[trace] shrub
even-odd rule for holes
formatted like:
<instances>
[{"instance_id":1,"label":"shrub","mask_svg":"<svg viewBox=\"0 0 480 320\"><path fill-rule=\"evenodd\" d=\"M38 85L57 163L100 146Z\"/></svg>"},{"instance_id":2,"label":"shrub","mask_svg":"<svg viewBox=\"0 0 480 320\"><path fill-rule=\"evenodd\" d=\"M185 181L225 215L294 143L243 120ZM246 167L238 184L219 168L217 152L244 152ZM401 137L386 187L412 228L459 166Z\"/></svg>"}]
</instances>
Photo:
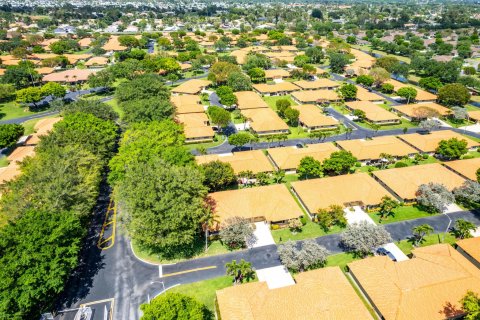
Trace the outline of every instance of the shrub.
<instances>
[{"instance_id":1,"label":"shrub","mask_svg":"<svg viewBox=\"0 0 480 320\"><path fill-rule=\"evenodd\" d=\"M395 165L395 168L399 168L408 167L408 166L409 165L404 162L399 161L399 163L398 161Z\"/></svg>"}]
</instances>

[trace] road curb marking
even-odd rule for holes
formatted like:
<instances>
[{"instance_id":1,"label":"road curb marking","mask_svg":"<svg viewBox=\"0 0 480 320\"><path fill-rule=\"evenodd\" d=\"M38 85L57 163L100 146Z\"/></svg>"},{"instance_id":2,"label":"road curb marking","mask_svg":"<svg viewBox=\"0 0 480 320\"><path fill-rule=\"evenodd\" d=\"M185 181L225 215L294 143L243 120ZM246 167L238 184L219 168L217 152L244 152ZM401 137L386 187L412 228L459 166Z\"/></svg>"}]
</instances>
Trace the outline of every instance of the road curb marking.
<instances>
[{"instance_id":1,"label":"road curb marking","mask_svg":"<svg viewBox=\"0 0 480 320\"><path fill-rule=\"evenodd\" d=\"M198 268L182 271L172 273L163 275L163 278L178 275L194 272L196 272L206 270L215 269L218 267L216 266L208 266L206 267Z\"/></svg>"}]
</instances>

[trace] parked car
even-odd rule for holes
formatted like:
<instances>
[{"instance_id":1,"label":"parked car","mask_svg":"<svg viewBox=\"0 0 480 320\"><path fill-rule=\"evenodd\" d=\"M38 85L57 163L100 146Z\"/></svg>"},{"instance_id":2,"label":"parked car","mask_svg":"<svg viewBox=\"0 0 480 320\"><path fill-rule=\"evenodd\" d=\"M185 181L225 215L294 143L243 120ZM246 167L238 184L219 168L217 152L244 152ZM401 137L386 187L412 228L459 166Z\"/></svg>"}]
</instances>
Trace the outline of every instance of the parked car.
<instances>
[{"instance_id":1,"label":"parked car","mask_svg":"<svg viewBox=\"0 0 480 320\"><path fill-rule=\"evenodd\" d=\"M376 252L378 255L387 256L391 259L391 260L396 261L396 259L394 255L389 251L386 249L382 247L378 247L380 248L377 248Z\"/></svg>"}]
</instances>

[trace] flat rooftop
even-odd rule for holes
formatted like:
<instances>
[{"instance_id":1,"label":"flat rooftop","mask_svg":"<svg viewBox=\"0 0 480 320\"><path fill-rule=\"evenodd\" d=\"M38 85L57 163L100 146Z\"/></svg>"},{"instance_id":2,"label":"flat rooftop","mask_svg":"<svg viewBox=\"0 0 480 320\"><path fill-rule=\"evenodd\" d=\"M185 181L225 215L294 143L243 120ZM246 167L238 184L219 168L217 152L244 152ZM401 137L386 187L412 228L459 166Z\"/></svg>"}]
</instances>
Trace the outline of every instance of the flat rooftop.
<instances>
[{"instance_id":1,"label":"flat rooftop","mask_svg":"<svg viewBox=\"0 0 480 320\"><path fill-rule=\"evenodd\" d=\"M354 110L360 110L364 112L367 119L374 122L383 121L392 121L401 119L397 115L390 112L378 105L370 101L354 101L345 103L348 107Z\"/></svg>"},{"instance_id":2,"label":"flat rooftop","mask_svg":"<svg viewBox=\"0 0 480 320\"><path fill-rule=\"evenodd\" d=\"M266 149L270 157L274 162L276 166L283 170L287 170L296 169L299 165L301 160L305 157L310 156L317 160L321 162L325 159L330 157L333 152L340 151L333 143L321 143L317 144L306 145L304 148L290 147L285 147Z\"/></svg>"},{"instance_id":3,"label":"flat rooftop","mask_svg":"<svg viewBox=\"0 0 480 320\"><path fill-rule=\"evenodd\" d=\"M202 164L218 160L219 161L227 163L230 163L235 173L237 174L243 171L251 171L255 174L261 172L270 172L275 170L265 154L260 150L252 150L250 151L244 151L227 154L215 154L196 156L195 158L198 164Z\"/></svg>"},{"instance_id":4,"label":"flat rooftop","mask_svg":"<svg viewBox=\"0 0 480 320\"><path fill-rule=\"evenodd\" d=\"M314 105L310 104L304 104L302 105L293 106L293 108L300 111L299 120L305 125L310 128L317 127L329 127L339 125L338 120L331 116L327 116L322 112L320 108Z\"/></svg>"},{"instance_id":5,"label":"flat rooftop","mask_svg":"<svg viewBox=\"0 0 480 320\"><path fill-rule=\"evenodd\" d=\"M241 92L236 92L234 93L237 98L237 105L238 109L243 110L247 109L264 108L269 108L268 104L256 93L252 91L239 91Z\"/></svg>"},{"instance_id":6,"label":"flat rooftop","mask_svg":"<svg viewBox=\"0 0 480 320\"><path fill-rule=\"evenodd\" d=\"M465 179L438 163L431 164L418 165L400 168L395 168L375 171L371 173L382 182L402 199L415 199L419 187L423 184L427 184L431 182L442 184L450 190L460 186L464 183Z\"/></svg>"}]
</instances>

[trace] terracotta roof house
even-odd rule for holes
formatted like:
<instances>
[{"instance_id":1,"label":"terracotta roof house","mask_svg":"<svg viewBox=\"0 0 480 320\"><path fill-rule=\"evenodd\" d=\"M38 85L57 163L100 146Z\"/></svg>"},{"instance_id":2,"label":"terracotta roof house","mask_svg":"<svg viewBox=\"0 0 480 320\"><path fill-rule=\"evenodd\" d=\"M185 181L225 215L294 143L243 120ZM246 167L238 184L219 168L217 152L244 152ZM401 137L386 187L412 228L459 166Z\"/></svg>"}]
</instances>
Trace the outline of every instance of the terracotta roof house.
<instances>
[{"instance_id":1,"label":"terracotta roof house","mask_svg":"<svg viewBox=\"0 0 480 320\"><path fill-rule=\"evenodd\" d=\"M177 114L176 118L179 122L184 124L184 132L187 143L208 141L212 141L214 136L214 132L211 126L209 126L209 119L205 113L186 113L184 114Z\"/></svg>"},{"instance_id":2,"label":"terracotta roof house","mask_svg":"<svg viewBox=\"0 0 480 320\"><path fill-rule=\"evenodd\" d=\"M37 73L41 75L46 75L51 73L54 72L54 69L49 67L43 67L39 68L35 68L35 71L39 72Z\"/></svg>"},{"instance_id":3,"label":"terracotta roof house","mask_svg":"<svg viewBox=\"0 0 480 320\"><path fill-rule=\"evenodd\" d=\"M389 83L393 85L394 86L394 90L395 92L404 87L410 87L414 88L417 92L417 95L415 99L416 101L425 102L432 102L436 101L437 97L437 96L429 92L419 88L412 85L406 84L399 81L393 79L390 79L384 83Z\"/></svg>"},{"instance_id":4,"label":"terracotta roof house","mask_svg":"<svg viewBox=\"0 0 480 320\"><path fill-rule=\"evenodd\" d=\"M347 108L353 111L356 110L360 110L364 112L367 120L372 123L380 125L386 125L400 123L400 118L396 115L392 113L372 102L368 101L353 101L347 102L345 104Z\"/></svg>"},{"instance_id":5,"label":"terracotta roof house","mask_svg":"<svg viewBox=\"0 0 480 320\"><path fill-rule=\"evenodd\" d=\"M338 120L333 117L324 115L322 111L316 106L311 104L296 105L292 108L299 110L300 113L299 118L300 124L305 128L310 131L319 130L330 130L338 128L339 124Z\"/></svg>"},{"instance_id":6,"label":"terracotta roof house","mask_svg":"<svg viewBox=\"0 0 480 320\"><path fill-rule=\"evenodd\" d=\"M0 170L0 185L5 183L14 179L19 175L21 174L20 168L18 164L14 163L12 163L5 167L1 167Z\"/></svg>"},{"instance_id":7,"label":"terracotta roof house","mask_svg":"<svg viewBox=\"0 0 480 320\"><path fill-rule=\"evenodd\" d=\"M176 109L176 114L191 113L203 113L205 112L204 108L201 104L201 100L199 96L195 95L178 95L176 96L171 96L170 100Z\"/></svg>"},{"instance_id":8,"label":"terracotta roof house","mask_svg":"<svg viewBox=\"0 0 480 320\"><path fill-rule=\"evenodd\" d=\"M92 41L92 38L83 38L78 41L79 46L82 48L87 48L91 45Z\"/></svg>"},{"instance_id":9,"label":"terracotta roof house","mask_svg":"<svg viewBox=\"0 0 480 320\"><path fill-rule=\"evenodd\" d=\"M93 56L94 55L90 54L86 53L88 54L64 54L64 56L68 59L70 63L74 65L77 64L78 61L83 61L87 60Z\"/></svg>"},{"instance_id":10,"label":"terracotta roof house","mask_svg":"<svg viewBox=\"0 0 480 320\"><path fill-rule=\"evenodd\" d=\"M34 128L35 133L31 135L27 142L28 145L37 145L40 140L40 136L48 134L53 128L54 124L62 120L61 116L54 118L47 118L39 120L35 125Z\"/></svg>"},{"instance_id":11,"label":"terracotta roof house","mask_svg":"<svg viewBox=\"0 0 480 320\"><path fill-rule=\"evenodd\" d=\"M353 317L357 320L373 319L339 267L329 267L295 274L295 284L279 288L269 289L266 282L254 282L225 288L216 292L219 314L222 320L311 320L324 319L349 320Z\"/></svg>"},{"instance_id":12,"label":"terracotta roof house","mask_svg":"<svg viewBox=\"0 0 480 320\"><path fill-rule=\"evenodd\" d=\"M237 108L241 110L251 109L262 108L269 108L268 104L256 93L252 91L240 91L234 93L237 98Z\"/></svg>"},{"instance_id":13,"label":"terracotta roof house","mask_svg":"<svg viewBox=\"0 0 480 320\"><path fill-rule=\"evenodd\" d=\"M345 140L336 142L340 148L351 152L358 160L363 161L377 160L381 158L380 154L384 153L398 158L406 156L410 156L419 152L409 145L394 136L384 136L382 137L377 137L370 139Z\"/></svg>"},{"instance_id":14,"label":"terracotta roof house","mask_svg":"<svg viewBox=\"0 0 480 320\"><path fill-rule=\"evenodd\" d=\"M282 134L289 133L289 128L287 124L280 118L276 112L269 108L257 108L255 109L246 109L241 111L242 115L246 117L250 127L253 131L259 135Z\"/></svg>"},{"instance_id":15,"label":"terracotta roof house","mask_svg":"<svg viewBox=\"0 0 480 320\"><path fill-rule=\"evenodd\" d=\"M478 111L468 111L468 115L470 119L475 121L480 122L480 110Z\"/></svg>"},{"instance_id":16,"label":"terracotta roof house","mask_svg":"<svg viewBox=\"0 0 480 320\"><path fill-rule=\"evenodd\" d=\"M224 154L214 154L195 156L196 160L199 165L217 160L222 162L229 163L232 167L235 173L238 174L243 171L251 171L255 174L261 172L271 172L275 170L265 154L260 150L249 150L251 151L246 151Z\"/></svg>"},{"instance_id":17,"label":"terracotta roof house","mask_svg":"<svg viewBox=\"0 0 480 320\"><path fill-rule=\"evenodd\" d=\"M269 70L265 70L265 78L268 79L280 79L287 78L290 76L290 72L286 70L282 69L267 69Z\"/></svg>"},{"instance_id":18,"label":"terracotta roof house","mask_svg":"<svg viewBox=\"0 0 480 320\"><path fill-rule=\"evenodd\" d=\"M331 90L309 90L307 91L301 91L293 92L292 97L295 102L299 104L308 104L325 103L332 102L340 100L339 95L335 91Z\"/></svg>"},{"instance_id":19,"label":"terracotta roof house","mask_svg":"<svg viewBox=\"0 0 480 320\"><path fill-rule=\"evenodd\" d=\"M434 131L427 134L420 134L418 133L406 134L398 137L400 138L420 151L427 153L431 153L435 151L438 145L441 140L448 140L452 138L462 139L467 141L467 148L472 149L477 148L480 144L477 142L467 137L450 130L442 130L438 131Z\"/></svg>"},{"instance_id":20,"label":"terracotta roof house","mask_svg":"<svg viewBox=\"0 0 480 320\"><path fill-rule=\"evenodd\" d=\"M397 113L411 121L418 121L433 117L443 117L452 113L450 109L433 102L427 103L409 104L393 106L392 107Z\"/></svg>"},{"instance_id":21,"label":"terracotta roof house","mask_svg":"<svg viewBox=\"0 0 480 320\"><path fill-rule=\"evenodd\" d=\"M381 317L386 320L440 320L457 318L464 314L459 302L468 290L480 293L480 270L467 260L449 244L438 244L412 250L413 258L405 261L394 262L388 256L377 256L348 263L350 273Z\"/></svg>"},{"instance_id":22,"label":"terracotta roof house","mask_svg":"<svg viewBox=\"0 0 480 320\"><path fill-rule=\"evenodd\" d=\"M90 58L86 63L85 61L85 66L90 67L103 67L107 65L109 61L108 58L104 57L100 57L96 56L98 57L94 57Z\"/></svg>"},{"instance_id":23,"label":"terracotta roof house","mask_svg":"<svg viewBox=\"0 0 480 320\"><path fill-rule=\"evenodd\" d=\"M211 85L211 81L199 79L193 79L186 81L181 84L178 86L172 89L172 92L176 94L198 94L209 86Z\"/></svg>"},{"instance_id":24,"label":"terracotta roof house","mask_svg":"<svg viewBox=\"0 0 480 320\"><path fill-rule=\"evenodd\" d=\"M301 209L297 204L287 188L284 184L276 184L272 185L232 190L211 193L210 196L215 202L215 210L219 217L220 224L227 219L237 216L248 219L253 222L256 221L281 222L302 216L303 214Z\"/></svg>"},{"instance_id":25,"label":"terracotta roof house","mask_svg":"<svg viewBox=\"0 0 480 320\"><path fill-rule=\"evenodd\" d=\"M112 35L105 45L103 47L104 50L109 51L122 51L127 49L127 47L121 45L118 39L118 36L114 36Z\"/></svg>"},{"instance_id":26,"label":"terracotta roof house","mask_svg":"<svg viewBox=\"0 0 480 320\"><path fill-rule=\"evenodd\" d=\"M45 75L42 79L43 82L63 82L76 83L83 82L87 81L89 76L97 72L96 70L82 69L70 69L63 71L57 72Z\"/></svg>"},{"instance_id":27,"label":"terracotta roof house","mask_svg":"<svg viewBox=\"0 0 480 320\"><path fill-rule=\"evenodd\" d=\"M15 149L7 158L9 161L14 163L16 162L20 162L27 157L32 156L35 154L35 146L29 145L25 146L20 146L16 148Z\"/></svg>"},{"instance_id":28,"label":"terracotta roof house","mask_svg":"<svg viewBox=\"0 0 480 320\"><path fill-rule=\"evenodd\" d=\"M473 158L471 159L459 160L444 162L443 164L448 168L459 174L467 179L469 179L473 181L477 181L476 173L479 168L480 170L480 158Z\"/></svg>"},{"instance_id":29,"label":"terracotta roof house","mask_svg":"<svg viewBox=\"0 0 480 320\"><path fill-rule=\"evenodd\" d=\"M302 80L294 82L294 84L301 88L303 90L312 90L323 89L332 90L340 86L340 84L336 82L329 79L324 78L320 78L312 81Z\"/></svg>"},{"instance_id":30,"label":"terracotta roof house","mask_svg":"<svg viewBox=\"0 0 480 320\"><path fill-rule=\"evenodd\" d=\"M277 169L288 171L296 171L300 163L303 158L309 156L321 162L327 158L333 153L340 150L331 143L320 143L318 144L313 144L307 145L302 148L297 148L296 146L290 147L284 147L267 149L267 155L271 160L274 164Z\"/></svg>"},{"instance_id":31,"label":"terracotta roof house","mask_svg":"<svg viewBox=\"0 0 480 320\"><path fill-rule=\"evenodd\" d=\"M385 98L376 93L368 91L368 90L360 86L356 86L357 90L357 97L356 95L357 100L363 101L380 102L385 100Z\"/></svg>"},{"instance_id":32,"label":"terracotta roof house","mask_svg":"<svg viewBox=\"0 0 480 320\"><path fill-rule=\"evenodd\" d=\"M376 181L366 173L358 173L352 174L328 177L316 179L305 180L291 183L292 189L302 203L311 215L315 213L320 209L329 207L331 205L341 205L345 207L349 207L355 205L365 206L369 207L379 205L383 196L390 196L390 193L385 189Z\"/></svg>"},{"instance_id":33,"label":"terracotta roof house","mask_svg":"<svg viewBox=\"0 0 480 320\"><path fill-rule=\"evenodd\" d=\"M466 258L480 269L480 237L475 237L473 238L463 239L456 242L457 248L458 251L463 254Z\"/></svg>"},{"instance_id":34,"label":"terracotta roof house","mask_svg":"<svg viewBox=\"0 0 480 320\"><path fill-rule=\"evenodd\" d=\"M280 83L270 84L255 84L253 85L253 89L260 94L268 96L283 95L296 91L300 90L300 88L292 83L290 82L278 82Z\"/></svg>"},{"instance_id":35,"label":"terracotta roof house","mask_svg":"<svg viewBox=\"0 0 480 320\"><path fill-rule=\"evenodd\" d=\"M372 172L373 176L387 188L396 195L399 200L406 201L410 201L416 199L416 194L421 184L427 184L431 182L441 184L450 190L460 186L464 183L465 179L438 163L420 165L382 170Z\"/></svg>"}]
</instances>

